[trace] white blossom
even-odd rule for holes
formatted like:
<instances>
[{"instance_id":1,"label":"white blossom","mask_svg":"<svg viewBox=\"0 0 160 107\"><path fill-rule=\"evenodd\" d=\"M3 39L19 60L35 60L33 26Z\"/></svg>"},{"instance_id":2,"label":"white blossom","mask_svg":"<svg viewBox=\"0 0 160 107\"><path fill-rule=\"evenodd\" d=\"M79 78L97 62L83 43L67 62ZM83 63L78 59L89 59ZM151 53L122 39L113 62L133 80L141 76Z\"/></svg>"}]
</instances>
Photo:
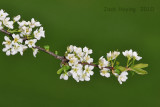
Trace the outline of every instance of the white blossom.
<instances>
[{"instance_id":1,"label":"white blossom","mask_svg":"<svg viewBox=\"0 0 160 107\"><path fill-rule=\"evenodd\" d=\"M67 73L63 73L60 75L60 79L68 80L68 74Z\"/></svg>"},{"instance_id":2,"label":"white blossom","mask_svg":"<svg viewBox=\"0 0 160 107\"><path fill-rule=\"evenodd\" d=\"M67 52L71 53L72 51L73 53L74 48L74 47L75 46L71 45L67 47Z\"/></svg>"},{"instance_id":3,"label":"white blossom","mask_svg":"<svg viewBox=\"0 0 160 107\"><path fill-rule=\"evenodd\" d=\"M68 63L69 63L70 67L71 66L78 64L78 59L73 57L73 58L70 59Z\"/></svg>"},{"instance_id":4,"label":"white blossom","mask_svg":"<svg viewBox=\"0 0 160 107\"><path fill-rule=\"evenodd\" d=\"M0 30L3 29L2 22L0 20Z\"/></svg>"},{"instance_id":5,"label":"white blossom","mask_svg":"<svg viewBox=\"0 0 160 107\"><path fill-rule=\"evenodd\" d=\"M41 38L41 37L45 37L43 29L43 27L41 27L38 31L38 29L34 31L34 37L38 40L42 39Z\"/></svg>"},{"instance_id":6,"label":"white blossom","mask_svg":"<svg viewBox=\"0 0 160 107\"><path fill-rule=\"evenodd\" d=\"M19 52L21 53L23 52L23 48L21 46L21 44L20 46L17 42L16 45L15 43L11 49L11 54L14 55L18 53ZM22 55L24 54L21 54L21 56Z\"/></svg>"},{"instance_id":7,"label":"white blossom","mask_svg":"<svg viewBox=\"0 0 160 107\"><path fill-rule=\"evenodd\" d=\"M66 59L70 60L76 56L73 54L68 54L66 57Z\"/></svg>"},{"instance_id":8,"label":"white blossom","mask_svg":"<svg viewBox=\"0 0 160 107\"><path fill-rule=\"evenodd\" d=\"M93 72L94 66L85 65L85 69L84 72L85 72L87 76L93 75L95 73Z\"/></svg>"},{"instance_id":9,"label":"white blossom","mask_svg":"<svg viewBox=\"0 0 160 107\"><path fill-rule=\"evenodd\" d=\"M127 50L123 52L122 52L124 56L129 57L127 58L132 58L133 54L133 53L132 49L128 50Z\"/></svg>"},{"instance_id":10,"label":"white blossom","mask_svg":"<svg viewBox=\"0 0 160 107\"><path fill-rule=\"evenodd\" d=\"M110 76L110 72L109 74L110 70L106 68L104 68L100 71L100 75L103 76L107 77L108 79Z\"/></svg>"},{"instance_id":11,"label":"white blossom","mask_svg":"<svg viewBox=\"0 0 160 107\"><path fill-rule=\"evenodd\" d=\"M3 24L10 29L13 29L13 21L10 21L10 18L8 17L3 20Z\"/></svg>"},{"instance_id":12,"label":"white blossom","mask_svg":"<svg viewBox=\"0 0 160 107\"><path fill-rule=\"evenodd\" d=\"M22 22L18 22L19 26L19 28L23 28L21 27L25 26L29 24L29 22L23 21Z\"/></svg>"},{"instance_id":13,"label":"white blossom","mask_svg":"<svg viewBox=\"0 0 160 107\"><path fill-rule=\"evenodd\" d=\"M35 58L38 52L38 49L33 49L33 55Z\"/></svg>"},{"instance_id":14,"label":"white blossom","mask_svg":"<svg viewBox=\"0 0 160 107\"><path fill-rule=\"evenodd\" d=\"M17 33L17 35L13 34L12 36L14 40L13 39L12 44L20 43L24 42L23 41Z\"/></svg>"},{"instance_id":15,"label":"white blossom","mask_svg":"<svg viewBox=\"0 0 160 107\"><path fill-rule=\"evenodd\" d=\"M124 56L125 56L130 59L133 58L137 60L138 61L143 58L137 55L139 54L135 51L132 51L132 49L128 50L124 51L126 52L122 52Z\"/></svg>"},{"instance_id":16,"label":"white blossom","mask_svg":"<svg viewBox=\"0 0 160 107\"><path fill-rule=\"evenodd\" d=\"M134 58L138 61L141 59L143 58L137 55L139 54L137 52L133 52L133 58Z\"/></svg>"},{"instance_id":17,"label":"white blossom","mask_svg":"<svg viewBox=\"0 0 160 107\"><path fill-rule=\"evenodd\" d=\"M71 71L69 71L71 74L73 78L77 80L80 75L82 75L82 66L79 65L81 64L76 64L79 66L73 66Z\"/></svg>"},{"instance_id":18,"label":"white blossom","mask_svg":"<svg viewBox=\"0 0 160 107\"><path fill-rule=\"evenodd\" d=\"M32 28L36 27L40 27L41 26L40 22L36 22L34 18L33 19L32 17L31 22L29 22L29 26Z\"/></svg>"},{"instance_id":19,"label":"white blossom","mask_svg":"<svg viewBox=\"0 0 160 107\"><path fill-rule=\"evenodd\" d=\"M74 46L74 52L77 54L81 52L82 52L82 48L81 48Z\"/></svg>"},{"instance_id":20,"label":"white blossom","mask_svg":"<svg viewBox=\"0 0 160 107\"><path fill-rule=\"evenodd\" d=\"M12 47L12 42L9 38L9 37L6 36L4 37L5 41L1 44L5 45L5 47L9 49L10 48Z\"/></svg>"},{"instance_id":21,"label":"white blossom","mask_svg":"<svg viewBox=\"0 0 160 107\"><path fill-rule=\"evenodd\" d=\"M20 45L20 47L19 51L22 56L25 49L26 50L28 47L24 45Z\"/></svg>"},{"instance_id":22,"label":"white blossom","mask_svg":"<svg viewBox=\"0 0 160 107\"><path fill-rule=\"evenodd\" d=\"M31 39L33 40L27 40L26 39L25 44L28 45L29 48L35 47L35 43L38 41L35 39Z\"/></svg>"},{"instance_id":23,"label":"white blossom","mask_svg":"<svg viewBox=\"0 0 160 107\"><path fill-rule=\"evenodd\" d=\"M8 13L4 12L5 11L1 9L0 12L0 20L3 21L8 15Z\"/></svg>"},{"instance_id":24,"label":"white blossom","mask_svg":"<svg viewBox=\"0 0 160 107\"><path fill-rule=\"evenodd\" d=\"M76 55L80 58L80 61L83 61L84 59L85 53L84 52L80 52Z\"/></svg>"},{"instance_id":25,"label":"white blossom","mask_svg":"<svg viewBox=\"0 0 160 107\"><path fill-rule=\"evenodd\" d=\"M24 26L21 28L22 33L21 31L22 36L23 35L30 35L32 32L32 28Z\"/></svg>"},{"instance_id":26,"label":"white blossom","mask_svg":"<svg viewBox=\"0 0 160 107\"><path fill-rule=\"evenodd\" d=\"M88 76L87 75L84 71L80 77L80 80L83 81L90 81L90 77Z\"/></svg>"},{"instance_id":27,"label":"white blossom","mask_svg":"<svg viewBox=\"0 0 160 107\"><path fill-rule=\"evenodd\" d=\"M5 48L7 47L3 48L3 50L1 51L6 52L6 55L9 56L11 55L11 49L9 48Z\"/></svg>"},{"instance_id":28,"label":"white blossom","mask_svg":"<svg viewBox=\"0 0 160 107\"><path fill-rule=\"evenodd\" d=\"M41 36L41 37L45 38L45 32L43 27L40 27L39 32Z\"/></svg>"},{"instance_id":29,"label":"white blossom","mask_svg":"<svg viewBox=\"0 0 160 107\"><path fill-rule=\"evenodd\" d=\"M92 54L92 49L87 49L89 48L85 47L83 48L83 52L85 52L88 56L88 54Z\"/></svg>"},{"instance_id":30,"label":"white blossom","mask_svg":"<svg viewBox=\"0 0 160 107\"><path fill-rule=\"evenodd\" d=\"M103 55L99 60L98 68L99 67L101 69L105 67L109 66L109 62L105 60L107 59L103 58Z\"/></svg>"},{"instance_id":31,"label":"white blossom","mask_svg":"<svg viewBox=\"0 0 160 107\"><path fill-rule=\"evenodd\" d=\"M112 60L116 59L120 54L121 53L117 51L111 52L111 50L108 54L107 52L107 58L109 61Z\"/></svg>"},{"instance_id":32,"label":"white blossom","mask_svg":"<svg viewBox=\"0 0 160 107\"><path fill-rule=\"evenodd\" d=\"M17 22L20 20L21 16L19 15L15 17L14 16L14 21Z\"/></svg>"},{"instance_id":33,"label":"white blossom","mask_svg":"<svg viewBox=\"0 0 160 107\"><path fill-rule=\"evenodd\" d=\"M122 72L118 77L118 80L121 85L122 83L123 82L124 82L128 79L127 74L128 76L128 72L126 71Z\"/></svg>"},{"instance_id":34,"label":"white blossom","mask_svg":"<svg viewBox=\"0 0 160 107\"><path fill-rule=\"evenodd\" d=\"M89 62L89 64L93 62L93 58L89 58L91 57L87 55L87 56L84 57L84 59L88 64Z\"/></svg>"}]
</instances>

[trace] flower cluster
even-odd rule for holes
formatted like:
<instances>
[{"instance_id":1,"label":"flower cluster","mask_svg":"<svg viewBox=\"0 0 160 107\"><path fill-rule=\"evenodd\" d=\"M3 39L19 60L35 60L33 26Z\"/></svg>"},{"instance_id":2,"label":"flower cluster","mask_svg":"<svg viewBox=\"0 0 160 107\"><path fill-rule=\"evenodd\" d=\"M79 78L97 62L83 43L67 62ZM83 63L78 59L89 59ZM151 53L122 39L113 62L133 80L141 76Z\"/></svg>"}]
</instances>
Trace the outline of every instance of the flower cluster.
<instances>
[{"instance_id":1,"label":"flower cluster","mask_svg":"<svg viewBox=\"0 0 160 107\"><path fill-rule=\"evenodd\" d=\"M88 81L90 80L90 76L91 76L95 73L93 72L94 66L88 65L83 66L83 63L87 63L89 64L93 62L93 58L90 57L90 54L92 54L92 50L87 48L88 47L84 47L82 50L82 48L70 45L71 46L67 47L67 52L66 50L65 56L68 61L68 65L72 68L71 69L69 72L61 74L60 78L62 79L62 78L66 80L67 79L69 78L66 76L72 76L77 82L82 81Z\"/></svg>"},{"instance_id":2,"label":"flower cluster","mask_svg":"<svg viewBox=\"0 0 160 107\"><path fill-rule=\"evenodd\" d=\"M107 77L108 79L110 76L110 71L109 67L113 66L111 67L113 67L114 63L115 63L116 59L120 54L120 52L116 51L111 52L111 50L108 54L107 52L106 58L107 56L107 61L103 56L99 59L99 63L98 66L100 69L100 75L103 76Z\"/></svg>"},{"instance_id":3,"label":"flower cluster","mask_svg":"<svg viewBox=\"0 0 160 107\"><path fill-rule=\"evenodd\" d=\"M137 55L139 54L135 51L132 51L132 49L128 50L127 50L123 52L122 52L124 56L128 58L129 60L133 58L134 59L138 61L143 58Z\"/></svg>"},{"instance_id":4,"label":"flower cluster","mask_svg":"<svg viewBox=\"0 0 160 107\"><path fill-rule=\"evenodd\" d=\"M31 21L20 21L21 17L20 15L14 17L12 21L11 21L9 16L8 18L8 13L4 12L4 10L0 10L0 30L4 29L8 29L7 32L12 33L12 38L7 36L4 37L5 41L1 44L5 45L5 49L4 47L3 52L6 52L6 55L14 55L18 53L20 53L22 56L25 49L26 50L28 48L32 48L33 50L33 54L36 58L36 55L38 51L38 49L35 49L35 45L37 41L41 39L41 37L45 37L45 32L41 26L40 22L34 20L36 19L32 18ZM16 23L18 26L18 28L15 27Z\"/></svg>"},{"instance_id":5,"label":"flower cluster","mask_svg":"<svg viewBox=\"0 0 160 107\"><path fill-rule=\"evenodd\" d=\"M122 82L124 82L128 79L127 75L128 75L127 69L123 67L121 67L122 68L120 72L120 67L117 64L116 66L115 63L117 58L120 54L120 52L116 51L111 52L111 50L108 54L107 52L106 58L107 56L107 61L103 56L99 59L99 63L98 66L100 69L100 75L103 76L108 77L106 78L110 77L110 73L112 69L112 74L117 77L120 84L122 84ZM143 57L138 56L137 52L133 52L132 50L127 50L124 52L122 52L124 56L126 56L128 59L129 60L127 64L127 67L131 64L135 62L134 61L129 64L128 64L129 62L132 58L137 60L138 61ZM111 69L109 68L112 67Z\"/></svg>"},{"instance_id":6,"label":"flower cluster","mask_svg":"<svg viewBox=\"0 0 160 107\"><path fill-rule=\"evenodd\" d=\"M126 71L122 72L119 76L118 74L118 80L121 85L123 81L124 82L128 79L127 74L128 76L128 72Z\"/></svg>"},{"instance_id":7,"label":"flower cluster","mask_svg":"<svg viewBox=\"0 0 160 107\"><path fill-rule=\"evenodd\" d=\"M14 22L9 20L11 19L8 17L7 18L8 14L9 13L3 12L5 11L1 9L0 12L0 29L4 29L2 28L6 27L10 29L13 29L13 24Z\"/></svg>"}]
</instances>

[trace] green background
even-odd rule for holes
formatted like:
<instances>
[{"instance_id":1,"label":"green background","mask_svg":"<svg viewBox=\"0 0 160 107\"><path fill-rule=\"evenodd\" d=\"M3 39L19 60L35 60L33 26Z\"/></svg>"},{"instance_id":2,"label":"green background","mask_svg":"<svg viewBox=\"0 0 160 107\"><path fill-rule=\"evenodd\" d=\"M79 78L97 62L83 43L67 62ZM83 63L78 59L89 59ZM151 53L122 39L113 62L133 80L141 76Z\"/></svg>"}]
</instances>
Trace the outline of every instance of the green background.
<instances>
[{"instance_id":1,"label":"green background","mask_svg":"<svg viewBox=\"0 0 160 107\"><path fill-rule=\"evenodd\" d=\"M120 85L115 77L107 78L100 76L98 69L95 69L95 75L91 77L91 81L78 83L71 78L68 81L60 80L56 72L60 68L59 63L61 62L42 52L37 55L37 58L34 58L31 50L26 51L23 57L19 55L11 56L7 56L1 50L0 55L0 107L75 107L148 107L160 107L160 72L159 68L160 52L160 4L159 0L0 0L0 8L6 10L12 17L20 14L24 20L30 20L32 17L41 22L46 32L46 38L38 42L39 46L50 45L53 51L58 50L60 55L63 55L68 45L74 45L83 47L86 46L94 50L92 57L97 61L99 57L106 54L106 52L116 50L123 51L127 49L132 49L138 51L139 55L144 58L139 62L149 63L149 67L146 69L150 74L143 76L138 75L132 76L130 75L128 80L122 85ZM136 12L114 11L104 11L104 7L116 8L120 7L127 8L136 8ZM139 7L154 7L154 11L141 11ZM122 56L118 57L122 65L126 64L126 59ZM2 43L4 34L0 33L0 42ZM0 47L2 50L2 44Z\"/></svg>"}]
</instances>

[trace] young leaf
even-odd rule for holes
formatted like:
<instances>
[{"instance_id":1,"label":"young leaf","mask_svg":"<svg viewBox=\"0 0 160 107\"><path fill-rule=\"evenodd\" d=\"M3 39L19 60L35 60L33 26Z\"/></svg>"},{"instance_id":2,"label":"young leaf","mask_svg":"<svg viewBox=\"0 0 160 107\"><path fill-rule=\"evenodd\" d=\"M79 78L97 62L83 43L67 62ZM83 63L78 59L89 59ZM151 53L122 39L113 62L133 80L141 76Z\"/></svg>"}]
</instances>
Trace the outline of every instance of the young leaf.
<instances>
[{"instance_id":1,"label":"young leaf","mask_svg":"<svg viewBox=\"0 0 160 107\"><path fill-rule=\"evenodd\" d=\"M139 63L141 64L137 64L132 67L134 68L143 68L148 67L148 64L147 64Z\"/></svg>"},{"instance_id":2,"label":"young leaf","mask_svg":"<svg viewBox=\"0 0 160 107\"><path fill-rule=\"evenodd\" d=\"M115 72L115 73L120 74L120 70L116 69Z\"/></svg>"},{"instance_id":3,"label":"young leaf","mask_svg":"<svg viewBox=\"0 0 160 107\"><path fill-rule=\"evenodd\" d=\"M117 68L121 71L125 71L127 69L124 67L120 66Z\"/></svg>"},{"instance_id":4,"label":"young leaf","mask_svg":"<svg viewBox=\"0 0 160 107\"><path fill-rule=\"evenodd\" d=\"M55 51L55 54L58 55L58 51Z\"/></svg>"},{"instance_id":5,"label":"young leaf","mask_svg":"<svg viewBox=\"0 0 160 107\"><path fill-rule=\"evenodd\" d=\"M66 64L63 68L66 73L70 68L71 67L67 65Z\"/></svg>"},{"instance_id":6,"label":"young leaf","mask_svg":"<svg viewBox=\"0 0 160 107\"><path fill-rule=\"evenodd\" d=\"M147 71L144 70L140 68L131 68L131 70L138 74L142 75L147 74L148 74Z\"/></svg>"},{"instance_id":7,"label":"young leaf","mask_svg":"<svg viewBox=\"0 0 160 107\"><path fill-rule=\"evenodd\" d=\"M46 51L49 51L49 45L45 45L44 47Z\"/></svg>"},{"instance_id":8,"label":"young leaf","mask_svg":"<svg viewBox=\"0 0 160 107\"><path fill-rule=\"evenodd\" d=\"M117 61L116 60L116 65L119 65L121 63Z\"/></svg>"},{"instance_id":9,"label":"young leaf","mask_svg":"<svg viewBox=\"0 0 160 107\"><path fill-rule=\"evenodd\" d=\"M57 71L57 74L61 74L63 72L64 68L63 67L61 68Z\"/></svg>"}]
</instances>

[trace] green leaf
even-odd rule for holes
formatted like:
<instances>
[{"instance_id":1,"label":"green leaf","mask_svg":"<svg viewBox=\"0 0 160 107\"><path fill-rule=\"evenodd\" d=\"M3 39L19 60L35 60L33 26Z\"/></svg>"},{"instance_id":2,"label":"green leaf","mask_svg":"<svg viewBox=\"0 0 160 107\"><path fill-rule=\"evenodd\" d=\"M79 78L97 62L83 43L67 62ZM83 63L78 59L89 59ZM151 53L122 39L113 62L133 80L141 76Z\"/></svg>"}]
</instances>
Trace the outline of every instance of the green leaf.
<instances>
[{"instance_id":1,"label":"green leaf","mask_svg":"<svg viewBox=\"0 0 160 107\"><path fill-rule=\"evenodd\" d=\"M143 68L148 67L148 64L147 64L139 63L141 64L137 64L132 67L133 68Z\"/></svg>"},{"instance_id":2,"label":"green leaf","mask_svg":"<svg viewBox=\"0 0 160 107\"><path fill-rule=\"evenodd\" d=\"M64 66L63 67L63 68L66 73L69 69L70 71L70 66L66 65Z\"/></svg>"},{"instance_id":3,"label":"green leaf","mask_svg":"<svg viewBox=\"0 0 160 107\"><path fill-rule=\"evenodd\" d=\"M49 51L49 47L50 49L49 45L45 45L44 47L46 51Z\"/></svg>"},{"instance_id":4,"label":"green leaf","mask_svg":"<svg viewBox=\"0 0 160 107\"><path fill-rule=\"evenodd\" d=\"M55 51L55 54L58 55L58 51Z\"/></svg>"},{"instance_id":5,"label":"green leaf","mask_svg":"<svg viewBox=\"0 0 160 107\"><path fill-rule=\"evenodd\" d=\"M133 71L131 71L132 76L134 76L135 72Z\"/></svg>"},{"instance_id":6,"label":"green leaf","mask_svg":"<svg viewBox=\"0 0 160 107\"><path fill-rule=\"evenodd\" d=\"M126 68L121 66L120 66L117 68L121 71L126 71Z\"/></svg>"},{"instance_id":7,"label":"green leaf","mask_svg":"<svg viewBox=\"0 0 160 107\"><path fill-rule=\"evenodd\" d=\"M147 71L144 70L140 68L131 68L131 70L138 74L142 75L147 74L148 74Z\"/></svg>"},{"instance_id":8,"label":"green leaf","mask_svg":"<svg viewBox=\"0 0 160 107\"><path fill-rule=\"evenodd\" d=\"M119 65L121 63L117 61L116 60L116 65Z\"/></svg>"},{"instance_id":9,"label":"green leaf","mask_svg":"<svg viewBox=\"0 0 160 107\"><path fill-rule=\"evenodd\" d=\"M63 67L61 68L57 71L57 74L61 74L63 72L64 68Z\"/></svg>"},{"instance_id":10,"label":"green leaf","mask_svg":"<svg viewBox=\"0 0 160 107\"><path fill-rule=\"evenodd\" d=\"M120 74L120 70L116 69L115 72L118 74Z\"/></svg>"}]
</instances>

